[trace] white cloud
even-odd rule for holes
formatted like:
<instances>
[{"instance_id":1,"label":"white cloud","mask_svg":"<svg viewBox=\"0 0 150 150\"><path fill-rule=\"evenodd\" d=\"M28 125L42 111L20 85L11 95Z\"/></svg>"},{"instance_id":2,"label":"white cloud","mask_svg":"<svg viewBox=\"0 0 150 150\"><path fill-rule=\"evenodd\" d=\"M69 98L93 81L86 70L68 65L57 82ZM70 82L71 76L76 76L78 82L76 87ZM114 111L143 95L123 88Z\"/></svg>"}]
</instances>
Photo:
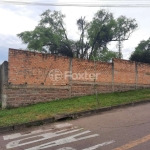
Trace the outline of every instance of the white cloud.
<instances>
[{"instance_id":1,"label":"white cloud","mask_svg":"<svg viewBox=\"0 0 150 150\"><path fill-rule=\"evenodd\" d=\"M3 34L9 34L16 35L16 34L26 30L33 30L36 25L37 25L37 21L31 18L29 18L23 14L21 16L21 12L20 14L15 12L16 11L8 10L6 8L6 10L2 8L0 8L0 18L1 22L0 27L0 33ZM28 11L27 14L28 16Z\"/></svg>"},{"instance_id":2,"label":"white cloud","mask_svg":"<svg viewBox=\"0 0 150 150\"><path fill-rule=\"evenodd\" d=\"M17 36L9 34L0 34L0 39L1 43L0 41L0 47L13 48L22 48L20 47L25 48L25 44L22 44L22 42Z\"/></svg>"},{"instance_id":3,"label":"white cloud","mask_svg":"<svg viewBox=\"0 0 150 150\"><path fill-rule=\"evenodd\" d=\"M25 45L22 45L21 40L15 36L19 33L28 30L33 30L38 23L40 17L39 15L43 12L49 8L50 9L60 10L63 12L62 13L66 14L66 18L65 21L69 37L70 38L75 39L79 39L79 35L77 30L76 21L78 19L82 16L85 16L87 20L91 20L95 12L101 8L97 7L93 7L95 8L90 7L86 8L87 7L66 7L34 6L28 6L0 5L0 41L1 39L0 46L0 56L4 55L5 51L1 51L2 47L9 48L9 47L16 48L25 48ZM149 29L150 25L149 16L150 12L149 8L117 8L111 7L113 8L106 8L106 9L114 14L115 18L121 16L119 15L124 15L127 17L136 19L139 26L138 30L135 32L133 34L129 39L129 40L124 42L123 45L122 51L123 51L124 58L128 59L131 53L141 40L147 40L150 36L150 31ZM111 50L117 51L116 44L117 43L113 43L109 46ZM94 3L94 1L88 0L83 0L82 3L90 2ZM64 0L60 0L58 1L53 1L54 2L71 2L68 0L69 1ZM52 2L52 1L44 0L45 1L38 0L40 2ZM5 53L5 57L1 57L0 60L4 58L6 59L6 55ZM81 1L77 0L73 2L80 2L81 4ZM95 1L95 3L97 2L99 1ZM37 2L37 0L34 0L35 1Z\"/></svg>"}]
</instances>

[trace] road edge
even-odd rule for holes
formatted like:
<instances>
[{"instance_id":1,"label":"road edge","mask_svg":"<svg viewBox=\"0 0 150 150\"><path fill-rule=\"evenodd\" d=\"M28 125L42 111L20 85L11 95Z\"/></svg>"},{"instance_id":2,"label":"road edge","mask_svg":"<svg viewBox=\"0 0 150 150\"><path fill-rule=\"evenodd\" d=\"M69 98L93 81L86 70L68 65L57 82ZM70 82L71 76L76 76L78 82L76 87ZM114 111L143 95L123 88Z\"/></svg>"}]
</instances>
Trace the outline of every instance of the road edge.
<instances>
[{"instance_id":1,"label":"road edge","mask_svg":"<svg viewBox=\"0 0 150 150\"><path fill-rule=\"evenodd\" d=\"M124 108L132 106L134 106L142 104L149 103L150 101L150 100L141 100L143 101L139 101L123 104L122 104L114 106L105 107L96 109L90 110L79 112L77 112L69 114L60 114L59 116L59 114L53 117L40 120L38 120L30 122L20 124L16 124L11 126L0 127L0 133L4 133L10 131L19 130L21 129L30 127L35 126L43 125L45 124L57 122L62 120L73 119L77 119L83 117L91 116L92 115L99 114L104 112L114 110L112 109Z\"/></svg>"}]
</instances>

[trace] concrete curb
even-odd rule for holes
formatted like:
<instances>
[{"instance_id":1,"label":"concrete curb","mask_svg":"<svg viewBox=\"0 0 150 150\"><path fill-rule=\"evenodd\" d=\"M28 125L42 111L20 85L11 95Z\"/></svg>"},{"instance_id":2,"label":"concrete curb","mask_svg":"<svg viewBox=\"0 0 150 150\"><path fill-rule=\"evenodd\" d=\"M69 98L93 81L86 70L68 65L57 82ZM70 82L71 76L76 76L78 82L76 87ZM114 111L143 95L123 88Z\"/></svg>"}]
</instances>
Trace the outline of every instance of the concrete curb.
<instances>
[{"instance_id":1,"label":"concrete curb","mask_svg":"<svg viewBox=\"0 0 150 150\"><path fill-rule=\"evenodd\" d=\"M76 119L81 117L85 117L97 114L115 109L128 107L130 106L134 106L142 104L149 103L150 101L150 100L142 100L144 101L133 102L125 104L123 104L115 106L105 107L91 110L85 111L69 114L62 114L54 116L55 117L48 118L41 120L34 121L26 123L13 125L12 126L0 127L0 133L4 133L9 131L18 130L25 128L27 128L33 126L37 126L46 124L51 123L57 122L63 120L72 119Z\"/></svg>"}]
</instances>

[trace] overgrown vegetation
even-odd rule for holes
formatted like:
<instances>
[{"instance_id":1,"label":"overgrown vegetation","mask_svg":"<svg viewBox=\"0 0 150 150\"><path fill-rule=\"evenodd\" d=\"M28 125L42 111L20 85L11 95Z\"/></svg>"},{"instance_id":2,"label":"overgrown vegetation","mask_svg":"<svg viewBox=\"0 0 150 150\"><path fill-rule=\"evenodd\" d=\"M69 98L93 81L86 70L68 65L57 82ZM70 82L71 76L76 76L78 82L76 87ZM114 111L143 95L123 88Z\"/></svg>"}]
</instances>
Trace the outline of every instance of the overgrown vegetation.
<instances>
[{"instance_id":1,"label":"overgrown vegetation","mask_svg":"<svg viewBox=\"0 0 150 150\"><path fill-rule=\"evenodd\" d=\"M77 112L94 109L102 107L114 106L116 105L123 104L131 102L139 101L143 100L150 99L150 89L145 89L143 90L132 91L124 92L118 92L106 94L99 94L98 97L99 103L100 105L98 106L95 95L90 96L86 96L75 98L69 98L71 99L53 101L45 103L41 103L34 105L23 107L11 109L0 110L0 126L7 126L15 124L24 123L41 119L48 118L54 116L58 114L71 113Z\"/></svg>"}]
</instances>

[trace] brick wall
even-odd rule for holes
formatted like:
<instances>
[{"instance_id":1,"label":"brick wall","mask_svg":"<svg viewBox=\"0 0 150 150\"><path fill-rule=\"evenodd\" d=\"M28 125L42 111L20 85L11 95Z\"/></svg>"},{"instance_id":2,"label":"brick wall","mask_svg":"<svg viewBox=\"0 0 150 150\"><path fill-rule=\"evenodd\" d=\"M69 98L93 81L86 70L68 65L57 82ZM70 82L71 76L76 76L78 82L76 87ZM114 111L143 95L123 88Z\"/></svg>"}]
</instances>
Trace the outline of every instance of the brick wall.
<instances>
[{"instance_id":1,"label":"brick wall","mask_svg":"<svg viewBox=\"0 0 150 150\"><path fill-rule=\"evenodd\" d=\"M114 82L117 83L131 84L135 84L135 73L136 75L135 68L135 62L130 61L122 60L115 59L114 62Z\"/></svg>"},{"instance_id":2,"label":"brick wall","mask_svg":"<svg viewBox=\"0 0 150 150\"><path fill-rule=\"evenodd\" d=\"M112 64L110 63L95 62L95 64L93 61L78 59L73 59L72 62L72 72L73 76L72 81L72 87L71 91L72 95L73 96L90 95L95 93L95 91L96 89L98 93L104 92L103 93L112 91ZM79 79L75 77L77 76L73 75L77 73L84 74L88 75L84 78L79 78ZM97 76L94 75L96 74Z\"/></svg>"},{"instance_id":3,"label":"brick wall","mask_svg":"<svg viewBox=\"0 0 150 150\"><path fill-rule=\"evenodd\" d=\"M150 87L150 65L146 64L138 63L126 60L114 59L112 63L95 62L93 61L78 59L72 59L67 57L57 56L26 51L11 49L9 49L8 84L5 85L3 89L4 89L2 94L7 96L7 107L14 107L23 106L39 102L52 101L50 100L60 99L78 96L95 94L95 92L100 93L105 93L117 91L121 91L132 90L140 88L146 88Z\"/></svg>"},{"instance_id":4,"label":"brick wall","mask_svg":"<svg viewBox=\"0 0 150 150\"><path fill-rule=\"evenodd\" d=\"M137 74L138 78L138 82L137 80L138 84L139 85L143 84L146 85L150 85L150 65L148 64L141 63L137 63L138 67L137 66L138 76Z\"/></svg>"},{"instance_id":5,"label":"brick wall","mask_svg":"<svg viewBox=\"0 0 150 150\"><path fill-rule=\"evenodd\" d=\"M25 85L9 85L5 86L4 94L7 95L7 106L10 107L14 107L25 106L30 104L34 104L39 102L43 102L60 99L68 98L69 96L69 87L67 86L56 86L58 87L52 86L45 86L41 85L37 86Z\"/></svg>"},{"instance_id":6,"label":"brick wall","mask_svg":"<svg viewBox=\"0 0 150 150\"><path fill-rule=\"evenodd\" d=\"M53 74L57 73L57 68L59 69L58 72L58 74L60 70L60 73L69 70L69 58L65 57L61 57L44 54L31 52L27 51L16 50L10 49L9 52L9 72L8 74L9 78L8 82L12 84L19 85L19 84L38 85L64 85L68 84L68 79L64 79L63 75L61 80L54 79ZM61 77L59 76L55 78L59 78L58 79Z\"/></svg>"}]
</instances>

